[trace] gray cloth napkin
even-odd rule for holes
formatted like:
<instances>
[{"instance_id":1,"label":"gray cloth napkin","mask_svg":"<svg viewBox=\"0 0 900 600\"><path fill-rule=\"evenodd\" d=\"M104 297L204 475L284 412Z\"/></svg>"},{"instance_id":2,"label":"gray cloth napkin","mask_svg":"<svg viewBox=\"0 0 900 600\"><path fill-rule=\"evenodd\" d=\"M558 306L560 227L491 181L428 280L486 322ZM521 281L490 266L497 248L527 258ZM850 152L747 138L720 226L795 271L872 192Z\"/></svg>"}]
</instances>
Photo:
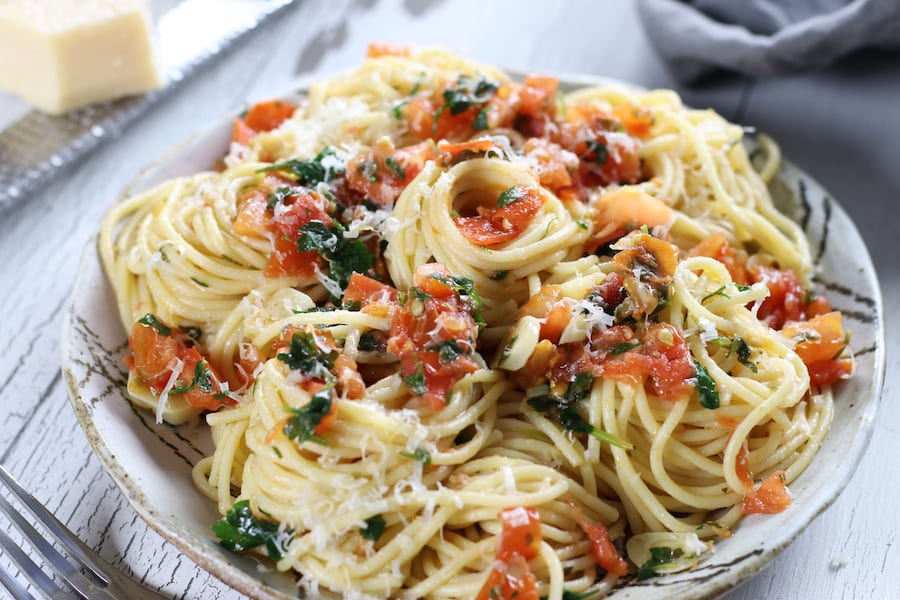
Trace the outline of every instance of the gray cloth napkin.
<instances>
[{"instance_id":1,"label":"gray cloth napkin","mask_svg":"<svg viewBox=\"0 0 900 600\"><path fill-rule=\"evenodd\" d=\"M685 82L697 81L717 69L725 69L757 77L821 67L853 51L864 48L900 49L900 0L637 0L639 14L649 38L677 78Z\"/></svg>"}]
</instances>

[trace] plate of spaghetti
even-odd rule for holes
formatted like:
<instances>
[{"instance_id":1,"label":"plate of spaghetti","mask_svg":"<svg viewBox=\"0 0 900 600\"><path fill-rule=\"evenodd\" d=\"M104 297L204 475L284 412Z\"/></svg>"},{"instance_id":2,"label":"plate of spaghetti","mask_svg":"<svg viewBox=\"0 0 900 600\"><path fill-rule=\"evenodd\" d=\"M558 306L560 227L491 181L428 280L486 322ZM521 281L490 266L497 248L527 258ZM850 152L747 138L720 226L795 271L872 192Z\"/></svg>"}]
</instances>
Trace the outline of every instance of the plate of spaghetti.
<instances>
[{"instance_id":1,"label":"plate of spaghetti","mask_svg":"<svg viewBox=\"0 0 900 600\"><path fill-rule=\"evenodd\" d=\"M813 179L781 159L777 145L709 111L686 108L676 93L581 77L517 76L440 51L373 45L362 66L226 118L149 167L110 209L84 256L66 321L63 366L73 405L93 448L137 512L185 554L235 588L258 598L707 598L728 589L763 567L832 501L846 484L866 447L884 373L880 295L872 264L850 219Z\"/></svg>"}]
</instances>

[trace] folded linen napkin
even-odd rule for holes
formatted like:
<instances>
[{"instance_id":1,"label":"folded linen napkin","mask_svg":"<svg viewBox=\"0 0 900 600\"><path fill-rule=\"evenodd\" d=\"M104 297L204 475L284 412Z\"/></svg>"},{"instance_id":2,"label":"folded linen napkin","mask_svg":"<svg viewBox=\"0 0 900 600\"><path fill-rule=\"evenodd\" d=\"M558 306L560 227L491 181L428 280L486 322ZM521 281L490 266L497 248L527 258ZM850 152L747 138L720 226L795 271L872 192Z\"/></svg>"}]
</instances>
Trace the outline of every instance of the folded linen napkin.
<instances>
[{"instance_id":1,"label":"folded linen napkin","mask_svg":"<svg viewBox=\"0 0 900 600\"><path fill-rule=\"evenodd\" d=\"M694 82L720 68L758 77L821 67L853 51L864 48L900 49L900 0L637 0L639 14L649 38L677 78L685 82Z\"/></svg>"}]
</instances>

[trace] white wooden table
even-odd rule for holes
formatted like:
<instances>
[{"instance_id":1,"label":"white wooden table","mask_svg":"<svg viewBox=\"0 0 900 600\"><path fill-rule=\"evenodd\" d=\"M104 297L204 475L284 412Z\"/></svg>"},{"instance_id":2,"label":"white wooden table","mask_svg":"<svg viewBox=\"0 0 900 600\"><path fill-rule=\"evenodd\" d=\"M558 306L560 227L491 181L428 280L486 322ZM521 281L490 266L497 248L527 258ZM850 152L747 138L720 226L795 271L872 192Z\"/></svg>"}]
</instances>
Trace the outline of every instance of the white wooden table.
<instances>
[{"instance_id":1,"label":"white wooden table","mask_svg":"<svg viewBox=\"0 0 900 600\"><path fill-rule=\"evenodd\" d=\"M625 79L646 86L676 87L640 28L632 2L453 1L445 0L304 0L252 35L132 125L128 130L0 217L0 461L91 546L134 577L174 598L240 598L239 594L199 569L147 527L127 505L92 454L71 410L60 374L60 324L81 251L118 191L143 165L195 129L219 115L238 110L247 100L267 97L285 89L293 78L306 73L326 74L358 64L371 39L444 46L478 60L541 72L583 72ZM887 317L888 363L884 394L871 444L849 486L839 499L766 569L726 596L730 600L808 598L900 598L900 308L900 56L871 53L849 59L825 71L764 81L733 77L681 92L689 105L714 107L726 117L770 133L782 144L785 155L819 179L845 207L865 237L881 279ZM16 102L0 96L0 117L16 109Z\"/></svg>"}]
</instances>

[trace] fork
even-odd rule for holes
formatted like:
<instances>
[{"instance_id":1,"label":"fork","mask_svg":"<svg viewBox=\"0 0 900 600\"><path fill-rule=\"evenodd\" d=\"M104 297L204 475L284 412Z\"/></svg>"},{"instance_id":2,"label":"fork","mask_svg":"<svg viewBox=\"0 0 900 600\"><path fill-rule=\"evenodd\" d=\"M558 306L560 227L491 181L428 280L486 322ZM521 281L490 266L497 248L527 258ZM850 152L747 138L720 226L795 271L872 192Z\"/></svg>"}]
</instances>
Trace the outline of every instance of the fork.
<instances>
[{"instance_id":1,"label":"fork","mask_svg":"<svg viewBox=\"0 0 900 600\"><path fill-rule=\"evenodd\" d=\"M62 554L40 533L22 515L4 496L0 494L0 510L20 531L30 542L37 554L41 555L49 567L58 574L79 597L90 600L158 600L166 597L136 583L118 571L80 540L30 494L0 464L0 480L24 508L41 524L43 529L66 550L74 561L70 561ZM9 558L34 585L50 598L54 600L73 597L70 591L63 589L28 556L4 531L0 528L0 546ZM0 582L16 600L36 600L10 573L0 566Z\"/></svg>"}]
</instances>

